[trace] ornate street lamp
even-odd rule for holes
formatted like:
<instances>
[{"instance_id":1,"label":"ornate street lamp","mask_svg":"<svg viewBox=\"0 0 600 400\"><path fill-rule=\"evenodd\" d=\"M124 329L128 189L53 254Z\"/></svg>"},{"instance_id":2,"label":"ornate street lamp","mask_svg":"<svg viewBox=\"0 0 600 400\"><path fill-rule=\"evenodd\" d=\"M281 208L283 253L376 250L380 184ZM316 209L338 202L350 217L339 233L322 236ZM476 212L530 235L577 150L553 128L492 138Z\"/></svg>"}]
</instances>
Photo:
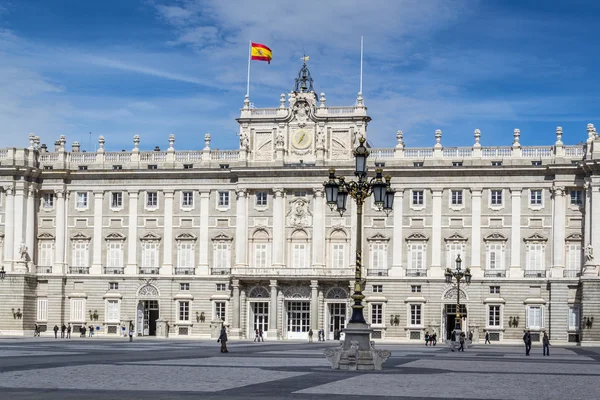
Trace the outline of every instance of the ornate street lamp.
<instances>
[{"instance_id":1,"label":"ornate street lamp","mask_svg":"<svg viewBox=\"0 0 600 400\"><path fill-rule=\"evenodd\" d=\"M367 329L363 311L362 301L365 297L362 293L362 221L363 207L366 199L373 194L376 207L389 215L393 208L394 192L390 185L391 176L382 177L382 168L376 168L376 176L368 180L367 175L367 160L369 152L365 145L365 137L360 137L359 145L353 152L355 159L355 169L354 174L358 179L354 181L346 182L344 176L335 177L335 169L331 168L329 172L329 180L324 183L327 203L331 210L337 209L341 217L346 210L347 197L351 196L357 203L357 226L356 249L355 280L354 294L351 296L354 301L352 316L349 323L364 324ZM346 340L350 337L346 334Z\"/></svg>"},{"instance_id":2,"label":"ornate street lamp","mask_svg":"<svg viewBox=\"0 0 600 400\"><path fill-rule=\"evenodd\" d=\"M460 284L462 279L465 279L466 284L470 284L472 276L469 267L464 271L461 270L461 266L462 260L459 254L455 262L457 268L453 271L448 267L445 272L445 277L446 283L452 283L452 279L456 279L457 283L457 309L455 321L455 331L460 335L461 327L460 302Z\"/></svg>"}]
</instances>

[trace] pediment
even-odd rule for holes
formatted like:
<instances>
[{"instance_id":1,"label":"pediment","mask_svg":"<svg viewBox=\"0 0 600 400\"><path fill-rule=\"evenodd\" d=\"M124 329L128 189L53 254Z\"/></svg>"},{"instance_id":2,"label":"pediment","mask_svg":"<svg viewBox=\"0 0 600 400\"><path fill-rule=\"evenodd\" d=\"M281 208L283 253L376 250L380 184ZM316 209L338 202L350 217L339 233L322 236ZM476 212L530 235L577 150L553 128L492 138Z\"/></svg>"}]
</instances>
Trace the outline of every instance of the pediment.
<instances>
[{"instance_id":1,"label":"pediment","mask_svg":"<svg viewBox=\"0 0 600 400\"><path fill-rule=\"evenodd\" d=\"M546 237L545 237L538 233L534 233L534 234L528 237L523 239L526 242L545 242L549 239Z\"/></svg>"},{"instance_id":2,"label":"pediment","mask_svg":"<svg viewBox=\"0 0 600 400\"><path fill-rule=\"evenodd\" d=\"M144 235L145 236L140 237L140 240L144 241L145 240L161 240L161 236L152 232L150 232Z\"/></svg>"},{"instance_id":3,"label":"pediment","mask_svg":"<svg viewBox=\"0 0 600 400\"><path fill-rule=\"evenodd\" d=\"M105 236L105 240L118 240L122 241L126 239L126 237L122 234L118 232L112 232L114 233L109 233L109 234Z\"/></svg>"},{"instance_id":4,"label":"pediment","mask_svg":"<svg viewBox=\"0 0 600 400\"><path fill-rule=\"evenodd\" d=\"M189 241L196 240L197 238L195 234L189 233L185 232L187 233L181 233L178 235L177 235L175 239L178 240L191 240Z\"/></svg>"},{"instance_id":5,"label":"pediment","mask_svg":"<svg viewBox=\"0 0 600 400\"><path fill-rule=\"evenodd\" d=\"M468 239L462 235L457 232L456 232L451 235L451 236L444 239L446 242L467 241Z\"/></svg>"},{"instance_id":6,"label":"pediment","mask_svg":"<svg viewBox=\"0 0 600 400\"><path fill-rule=\"evenodd\" d=\"M38 240L54 240L55 238L55 236L53 234L46 232L39 234L37 237ZM2 236L4 236L3 234Z\"/></svg>"},{"instance_id":7,"label":"pediment","mask_svg":"<svg viewBox=\"0 0 600 400\"><path fill-rule=\"evenodd\" d=\"M91 240L91 237L86 235L86 234L79 232L77 233L71 237L71 240Z\"/></svg>"},{"instance_id":8,"label":"pediment","mask_svg":"<svg viewBox=\"0 0 600 400\"><path fill-rule=\"evenodd\" d=\"M216 236L212 238L212 241L233 241L233 237L230 236L224 233L221 233Z\"/></svg>"},{"instance_id":9,"label":"pediment","mask_svg":"<svg viewBox=\"0 0 600 400\"><path fill-rule=\"evenodd\" d=\"M375 241L387 241L391 240L387 237L380 233L376 233L376 234L366 239L370 242Z\"/></svg>"},{"instance_id":10,"label":"pediment","mask_svg":"<svg viewBox=\"0 0 600 400\"><path fill-rule=\"evenodd\" d=\"M497 232L495 232L490 234L484 238L484 241L507 241L507 237L501 233Z\"/></svg>"},{"instance_id":11,"label":"pediment","mask_svg":"<svg viewBox=\"0 0 600 400\"><path fill-rule=\"evenodd\" d=\"M581 242L583 241L583 237L581 234L577 233L575 233L568 235L565 239L565 241L577 242Z\"/></svg>"},{"instance_id":12,"label":"pediment","mask_svg":"<svg viewBox=\"0 0 600 400\"><path fill-rule=\"evenodd\" d=\"M412 241L428 241L429 239L428 237L421 233L419 233L417 232L410 235L405 239L407 242Z\"/></svg>"}]
</instances>

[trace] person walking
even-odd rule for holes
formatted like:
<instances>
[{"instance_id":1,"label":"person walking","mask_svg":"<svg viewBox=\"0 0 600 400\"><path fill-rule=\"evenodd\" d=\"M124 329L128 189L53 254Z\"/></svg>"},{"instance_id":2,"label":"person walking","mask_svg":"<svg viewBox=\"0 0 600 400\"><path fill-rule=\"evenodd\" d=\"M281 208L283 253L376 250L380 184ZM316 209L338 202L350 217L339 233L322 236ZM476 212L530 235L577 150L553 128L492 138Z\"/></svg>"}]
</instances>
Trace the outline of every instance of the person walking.
<instances>
[{"instance_id":1,"label":"person walking","mask_svg":"<svg viewBox=\"0 0 600 400\"><path fill-rule=\"evenodd\" d=\"M59 330L59 328L56 324L53 329L54 330L55 338L56 340L57 336Z\"/></svg>"},{"instance_id":2,"label":"person walking","mask_svg":"<svg viewBox=\"0 0 600 400\"><path fill-rule=\"evenodd\" d=\"M430 336L428 332L426 332L425 335L425 342L427 348L428 345L430 340Z\"/></svg>"},{"instance_id":3,"label":"person walking","mask_svg":"<svg viewBox=\"0 0 600 400\"><path fill-rule=\"evenodd\" d=\"M549 356L549 349L550 345L549 338L546 332L544 332L543 339L543 355L545 356Z\"/></svg>"},{"instance_id":4,"label":"person walking","mask_svg":"<svg viewBox=\"0 0 600 400\"><path fill-rule=\"evenodd\" d=\"M130 323L129 330L129 342L132 342L133 340L134 329L133 328L133 324Z\"/></svg>"},{"instance_id":5,"label":"person walking","mask_svg":"<svg viewBox=\"0 0 600 400\"><path fill-rule=\"evenodd\" d=\"M489 332L486 331L485 336L485 343L483 344L491 344L490 339Z\"/></svg>"},{"instance_id":6,"label":"person walking","mask_svg":"<svg viewBox=\"0 0 600 400\"><path fill-rule=\"evenodd\" d=\"M308 333L309 339L309 343L312 343L313 341L313 331L311 328Z\"/></svg>"},{"instance_id":7,"label":"person walking","mask_svg":"<svg viewBox=\"0 0 600 400\"><path fill-rule=\"evenodd\" d=\"M259 328L255 329L255 335L254 342L255 342L259 341L259 329L257 329Z\"/></svg>"},{"instance_id":8,"label":"person walking","mask_svg":"<svg viewBox=\"0 0 600 400\"><path fill-rule=\"evenodd\" d=\"M264 342L263 333L263 332L262 328L259 328L259 341L260 341Z\"/></svg>"},{"instance_id":9,"label":"person walking","mask_svg":"<svg viewBox=\"0 0 600 400\"><path fill-rule=\"evenodd\" d=\"M89 337L93 337L94 332L94 328L91 324L88 326L89 332Z\"/></svg>"},{"instance_id":10,"label":"person walking","mask_svg":"<svg viewBox=\"0 0 600 400\"><path fill-rule=\"evenodd\" d=\"M459 339L460 346L458 350L464 352L465 336L466 336L464 332L461 332Z\"/></svg>"},{"instance_id":11,"label":"person walking","mask_svg":"<svg viewBox=\"0 0 600 400\"><path fill-rule=\"evenodd\" d=\"M72 324L68 323L67 330L67 334L66 338L70 339L71 337L71 329L72 331L71 325Z\"/></svg>"},{"instance_id":12,"label":"person walking","mask_svg":"<svg viewBox=\"0 0 600 400\"><path fill-rule=\"evenodd\" d=\"M34 329L34 337L39 336L39 329L37 324L35 324Z\"/></svg>"},{"instance_id":13,"label":"person walking","mask_svg":"<svg viewBox=\"0 0 600 400\"><path fill-rule=\"evenodd\" d=\"M437 342L437 333L434 332L433 337L433 346L436 346Z\"/></svg>"},{"instance_id":14,"label":"person walking","mask_svg":"<svg viewBox=\"0 0 600 400\"><path fill-rule=\"evenodd\" d=\"M65 327L64 322L61 327L61 338L65 338L66 326Z\"/></svg>"},{"instance_id":15,"label":"person walking","mask_svg":"<svg viewBox=\"0 0 600 400\"><path fill-rule=\"evenodd\" d=\"M226 345L228 338L227 339L227 334L225 326L224 325L221 329L220 335L218 339L218 343L219 341L221 345L221 350L220 348L221 353L228 353L227 347Z\"/></svg>"},{"instance_id":16,"label":"person walking","mask_svg":"<svg viewBox=\"0 0 600 400\"><path fill-rule=\"evenodd\" d=\"M86 333L86 329L85 325L82 325L80 328L80 337L84 337L85 339Z\"/></svg>"},{"instance_id":17,"label":"person walking","mask_svg":"<svg viewBox=\"0 0 600 400\"><path fill-rule=\"evenodd\" d=\"M526 331L523 337L523 339L525 346L526 356L528 356L530 355L531 345L531 334L529 330L527 331Z\"/></svg>"}]
</instances>

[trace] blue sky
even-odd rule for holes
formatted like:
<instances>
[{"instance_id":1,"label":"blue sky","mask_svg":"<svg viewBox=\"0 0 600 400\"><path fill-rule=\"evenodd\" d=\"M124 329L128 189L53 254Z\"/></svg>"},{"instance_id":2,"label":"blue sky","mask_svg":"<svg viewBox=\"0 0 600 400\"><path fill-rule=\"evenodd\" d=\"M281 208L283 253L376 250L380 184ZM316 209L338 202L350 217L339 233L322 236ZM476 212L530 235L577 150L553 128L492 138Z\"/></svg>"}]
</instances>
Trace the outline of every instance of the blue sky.
<instances>
[{"instance_id":1,"label":"blue sky","mask_svg":"<svg viewBox=\"0 0 600 400\"><path fill-rule=\"evenodd\" d=\"M280 93L290 91L301 64L300 57L306 52L317 92L325 92L328 105L350 105L355 102L359 83L360 35L365 36L364 97L372 120L367 134L374 147L394 147L396 130L402 129L408 146L433 146L435 129L442 129L444 146L472 146L474 128L482 131L482 145L511 145L513 128L520 128L522 145L553 145L556 126L563 126L565 144L575 144L586 139L586 123L600 125L598 68L600 57L597 40L600 4L591 0L550 1L468 0L331 0L327 1L235 0L105 0L101 1L41 0L0 0L0 146L27 146L29 131L39 135L49 146L64 133L69 144L78 139L85 149L93 149L99 135L105 136L108 150L132 149L132 135L141 135L141 148L168 147L168 134L176 134L175 149L202 149L204 133L212 133L212 148L230 149L238 147L236 119L245 93L249 39L270 46L274 55L273 63L252 62L251 97L256 107L278 107Z\"/></svg>"}]
</instances>

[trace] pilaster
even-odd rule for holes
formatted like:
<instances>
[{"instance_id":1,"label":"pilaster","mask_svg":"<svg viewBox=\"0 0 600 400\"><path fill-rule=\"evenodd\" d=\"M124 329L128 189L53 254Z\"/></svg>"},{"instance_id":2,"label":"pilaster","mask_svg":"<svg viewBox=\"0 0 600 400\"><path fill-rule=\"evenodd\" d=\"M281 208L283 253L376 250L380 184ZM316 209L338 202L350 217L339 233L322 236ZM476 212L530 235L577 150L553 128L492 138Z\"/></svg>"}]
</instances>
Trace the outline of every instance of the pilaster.
<instances>
[{"instance_id":1,"label":"pilaster","mask_svg":"<svg viewBox=\"0 0 600 400\"><path fill-rule=\"evenodd\" d=\"M270 293L269 316L269 327L268 338L277 339L277 327L278 329L277 323L278 319L277 300L277 280L270 280Z\"/></svg>"},{"instance_id":2,"label":"pilaster","mask_svg":"<svg viewBox=\"0 0 600 400\"><path fill-rule=\"evenodd\" d=\"M311 308L310 319L310 325L314 332L318 331L319 312L318 307L318 289L319 285L317 280L313 280L310 282L311 292L311 305L310 310Z\"/></svg>"},{"instance_id":3,"label":"pilaster","mask_svg":"<svg viewBox=\"0 0 600 400\"><path fill-rule=\"evenodd\" d=\"M431 247L432 255L432 263L429 276L434 277L442 277L441 258L441 236L442 214L442 189L437 189L432 189L432 231L431 235L432 239Z\"/></svg>"},{"instance_id":4,"label":"pilaster","mask_svg":"<svg viewBox=\"0 0 600 400\"><path fill-rule=\"evenodd\" d=\"M482 189L471 189L472 205L472 214L471 245L471 264L470 266L473 277L477 278L482 277L481 258L481 211Z\"/></svg>"},{"instance_id":5,"label":"pilaster","mask_svg":"<svg viewBox=\"0 0 600 400\"><path fill-rule=\"evenodd\" d=\"M163 239L163 261L162 266L160 269L160 275L173 275L173 210L174 190L164 190L165 209L164 216Z\"/></svg>"},{"instance_id":6,"label":"pilaster","mask_svg":"<svg viewBox=\"0 0 600 400\"><path fill-rule=\"evenodd\" d=\"M511 260L509 276L511 278L522 278L524 275L521 266L521 202L522 188L511 189L511 209L512 213L511 220Z\"/></svg>"},{"instance_id":7,"label":"pilaster","mask_svg":"<svg viewBox=\"0 0 600 400\"><path fill-rule=\"evenodd\" d=\"M102 224L103 212L103 197L104 193L101 189L93 192L94 198L94 218L93 222L94 226L93 241L93 249L92 251L93 259L90 271L90 274L102 274Z\"/></svg>"},{"instance_id":8,"label":"pilaster","mask_svg":"<svg viewBox=\"0 0 600 400\"><path fill-rule=\"evenodd\" d=\"M325 226L324 209L325 205L323 195L323 187L313 189L314 193L313 204L313 234L312 243L313 267L321 268L325 266Z\"/></svg>"},{"instance_id":9,"label":"pilaster","mask_svg":"<svg viewBox=\"0 0 600 400\"><path fill-rule=\"evenodd\" d=\"M591 212L591 243L593 248L594 254L594 259L592 263L596 265L596 266L600 265L600 212L596 211ZM598 180L593 180L591 190L592 194L591 205L591 210L600 210L600 179ZM598 273L598 267L596 267L596 273Z\"/></svg>"},{"instance_id":10,"label":"pilaster","mask_svg":"<svg viewBox=\"0 0 600 400\"><path fill-rule=\"evenodd\" d=\"M232 321L231 336L235 338L239 338L240 334L240 294L239 279L233 279L232 282L233 293L232 300Z\"/></svg>"},{"instance_id":11,"label":"pilaster","mask_svg":"<svg viewBox=\"0 0 600 400\"><path fill-rule=\"evenodd\" d=\"M137 256L138 240L137 227L138 223L137 219L138 211L138 203L139 193L136 189L135 191L129 191L129 201L128 232L128 238L127 242L128 246L127 257L127 264L125 270L125 275L133 275L137 274Z\"/></svg>"},{"instance_id":12,"label":"pilaster","mask_svg":"<svg viewBox=\"0 0 600 400\"><path fill-rule=\"evenodd\" d=\"M394 197L393 222L392 253L392 266L389 272L390 276L397 277L404 276L404 268L402 267L403 251L404 247L403 242L403 201L404 189L396 189Z\"/></svg>"},{"instance_id":13,"label":"pilaster","mask_svg":"<svg viewBox=\"0 0 600 400\"><path fill-rule=\"evenodd\" d=\"M247 204L246 189L238 188L236 191L237 196L236 209L236 234L235 243L236 253L235 263L236 267L243 267L247 265L247 241L248 229Z\"/></svg>"},{"instance_id":14,"label":"pilaster","mask_svg":"<svg viewBox=\"0 0 600 400\"><path fill-rule=\"evenodd\" d=\"M25 242L28 249L28 253L30 258L29 261L32 265L35 263L36 257L37 249L35 241L36 223L35 200L38 190L30 183L28 190L27 204L26 215L26 232L25 236L26 238Z\"/></svg>"},{"instance_id":15,"label":"pilaster","mask_svg":"<svg viewBox=\"0 0 600 400\"><path fill-rule=\"evenodd\" d=\"M26 190L24 181L18 181L15 186L14 205L14 233L13 254L17 256L15 258L20 260L19 252L21 245L25 243L25 233L23 228L25 224L24 216L25 206L25 194Z\"/></svg>"},{"instance_id":16,"label":"pilaster","mask_svg":"<svg viewBox=\"0 0 600 400\"><path fill-rule=\"evenodd\" d=\"M12 270L12 263L14 259L14 185L11 184L3 188L6 194L5 219L4 244L4 257L3 264L6 268L7 272Z\"/></svg>"},{"instance_id":17,"label":"pilaster","mask_svg":"<svg viewBox=\"0 0 600 400\"><path fill-rule=\"evenodd\" d=\"M210 191L200 192L200 224L198 240L199 252L198 275L202 276L206 276L210 275L208 258L209 250L209 205Z\"/></svg>"},{"instance_id":18,"label":"pilaster","mask_svg":"<svg viewBox=\"0 0 600 400\"><path fill-rule=\"evenodd\" d=\"M553 234L552 259L551 278L562 278L565 267L565 260L564 256L565 248L565 235L566 213L565 188L554 185L552 189L553 211L552 232Z\"/></svg>"},{"instance_id":19,"label":"pilaster","mask_svg":"<svg viewBox=\"0 0 600 400\"><path fill-rule=\"evenodd\" d=\"M56 200L56 218L55 225L56 229L55 234L55 258L54 256L55 263L52 272L55 274L65 274L65 263L64 259L65 253L66 219L66 212L65 208L66 202L65 198L67 194L64 189L55 190Z\"/></svg>"},{"instance_id":20,"label":"pilaster","mask_svg":"<svg viewBox=\"0 0 600 400\"><path fill-rule=\"evenodd\" d=\"M273 231L272 264L274 266L284 266L284 249L285 245L284 222L285 217L284 214L284 188L273 188L274 195L273 214Z\"/></svg>"}]
</instances>

